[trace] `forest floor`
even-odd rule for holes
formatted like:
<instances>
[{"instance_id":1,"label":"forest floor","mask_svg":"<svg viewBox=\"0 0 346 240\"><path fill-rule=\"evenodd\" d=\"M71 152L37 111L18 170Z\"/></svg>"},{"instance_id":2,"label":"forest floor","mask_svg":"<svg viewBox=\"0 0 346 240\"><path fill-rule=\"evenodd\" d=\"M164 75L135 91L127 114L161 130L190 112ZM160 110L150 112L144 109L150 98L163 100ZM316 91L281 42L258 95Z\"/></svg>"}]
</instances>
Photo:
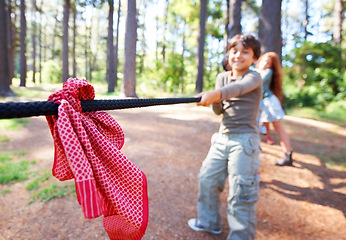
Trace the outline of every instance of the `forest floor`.
<instances>
[{"instance_id":1,"label":"forest floor","mask_svg":"<svg viewBox=\"0 0 346 240\"><path fill-rule=\"evenodd\" d=\"M346 127L334 124L287 116L284 120L284 124L290 136L294 151L294 167L278 167L273 164L282 154L279 144L269 145L265 143L265 136L261 135L262 145L260 174L261 178L259 197L257 205L257 227L256 240L314 240L325 239L340 240L346 237L346 167L326 166L325 161L345 162L346 154ZM175 105L108 111L123 128L126 139L122 152L145 173L148 181L149 206L150 210L149 222L144 239L175 240L175 239L206 240L226 239L229 229L226 216L227 183L224 191L221 195L222 201L221 209L223 225L221 236L192 231L187 225L188 219L196 217L196 198L198 190L197 175L209 148L211 135L218 130L220 118L212 113L210 108L198 107L193 104L179 104ZM98 240L109 239L102 225L102 217L89 220L85 218L74 194L44 202L38 201L29 204L32 193L25 188L30 180L26 181L0 185L0 221L0 240L47 240L57 239L70 240ZM44 117L31 117L29 123L19 131L1 130L1 134L9 138L10 142L0 142L0 151L4 153L18 151L23 151L25 155L15 157L12 161L23 159L36 160L30 168L38 174L42 171L51 172L54 151L52 138L48 126ZM67 184L56 180L52 175L48 181L59 184ZM273 132L274 139L278 143L278 136Z\"/></svg>"}]
</instances>

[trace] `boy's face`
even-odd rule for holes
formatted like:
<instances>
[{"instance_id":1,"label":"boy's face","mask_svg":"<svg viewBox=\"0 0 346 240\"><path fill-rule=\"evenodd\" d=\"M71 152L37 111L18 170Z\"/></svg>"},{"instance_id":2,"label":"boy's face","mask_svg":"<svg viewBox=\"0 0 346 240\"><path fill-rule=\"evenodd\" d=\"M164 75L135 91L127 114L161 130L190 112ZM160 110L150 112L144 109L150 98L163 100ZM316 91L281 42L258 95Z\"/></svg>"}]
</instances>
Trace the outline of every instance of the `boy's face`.
<instances>
[{"instance_id":1,"label":"boy's face","mask_svg":"<svg viewBox=\"0 0 346 240\"><path fill-rule=\"evenodd\" d=\"M244 48L243 44L239 41L236 46L230 49L229 54L229 63L232 68L233 74L236 77L244 74L248 71L250 66L254 64L257 59L254 56L254 52L252 48Z\"/></svg>"}]
</instances>

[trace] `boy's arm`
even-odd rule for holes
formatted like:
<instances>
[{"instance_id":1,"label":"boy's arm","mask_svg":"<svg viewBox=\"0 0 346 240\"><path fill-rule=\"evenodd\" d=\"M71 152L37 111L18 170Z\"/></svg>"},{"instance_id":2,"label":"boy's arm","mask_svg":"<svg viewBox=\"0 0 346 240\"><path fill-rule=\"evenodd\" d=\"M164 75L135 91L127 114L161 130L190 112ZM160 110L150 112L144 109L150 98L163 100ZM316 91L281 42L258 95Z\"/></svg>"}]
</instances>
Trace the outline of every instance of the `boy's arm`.
<instances>
[{"instance_id":1,"label":"boy's arm","mask_svg":"<svg viewBox=\"0 0 346 240\"><path fill-rule=\"evenodd\" d=\"M201 101L196 103L199 106L208 106L213 103L220 103L221 101L221 93L220 89L218 89L211 91L203 92L197 95L197 97L201 97Z\"/></svg>"},{"instance_id":2,"label":"boy's arm","mask_svg":"<svg viewBox=\"0 0 346 240\"><path fill-rule=\"evenodd\" d=\"M223 111L223 106L222 102L217 102L219 103L212 103L212 108L215 114L220 115ZM216 90L220 89L223 85L223 79L219 74L218 77L216 79L215 84L215 88Z\"/></svg>"},{"instance_id":3,"label":"boy's arm","mask_svg":"<svg viewBox=\"0 0 346 240\"><path fill-rule=\"evenodd\" d=\"M215 90L212 91L202 92L197 95L197 97L201 97L201 101L199 102L197 102L197 106L208 106L215 103L217 104L221 102L221 90L220 92L221 83L220 74L219 74L216 79L215 84Z\"/></svg>"},{"instance_id":4,"label":"boy's arm","mask_svg":"<svg viewBox=\"0 0 346 240\"><path fill-rule=\"evenodd\" d=\"M252 71L245 75L241 80L231 84L225 86L221 88L220 89L221 95L221 99L219 100L224 100L229 99L233 97L241 96L242 95L252 91L262 85L261 77L259 73L255 71Z\"/></svg>"},{"instance_id":5,"label":"boy's arm","mask_svg":"<svg viewBox=\"0 0 346 240\"><path fill-rule=\"evenodd\" d=\"M261 77L259 73L255 71L252 71L247 74L239 81L235 83L229 84L219 89L216 89L212 91L203 92L197 95L197 97L201 97L201 101L196 104L199 106L208 106L211 104L215 103L219 103L223 100L224 100L242 95L252 91L262 85L262 82Z\"/></svg>"}]
</instances>

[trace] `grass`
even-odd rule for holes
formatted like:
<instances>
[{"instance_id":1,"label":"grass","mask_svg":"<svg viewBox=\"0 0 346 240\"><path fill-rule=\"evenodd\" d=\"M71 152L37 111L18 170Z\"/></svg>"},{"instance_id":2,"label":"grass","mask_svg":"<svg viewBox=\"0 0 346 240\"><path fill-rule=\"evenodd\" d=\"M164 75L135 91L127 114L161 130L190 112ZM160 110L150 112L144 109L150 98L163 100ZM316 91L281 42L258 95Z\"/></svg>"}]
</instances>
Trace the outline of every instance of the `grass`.
<instances>
[{"instance_id":1,"label":"grass","mask_svg":"<svg viewBox=\"0 0 346 240\"><path fill-rule=\"evenodd\" d=\"M26 189L26 190L30 191L35 190L37 190L43 182L48 181L52 175L51 176L51 172L45 172L41 175L35 174L36 177L32 181L27 184Z\"/></svg>"},{"instance_id":2,"label":"grass","mask_svg":"<svg viewBox=\"0 0 346 240\"><path fill-rule=\"evenodd\" d=\"M5 130L10 130L17 131L22 129L22 127L23 127L29 123L31 121L28 119L1 119L0 122L0 129ZM6 136L2 137L6 140Z\"/></svg>"},{"instance_id":3,"label":"grass","mask_svg":"<svg viewBox=\"0 0 346 240\"><path fill-rule=\"evenodd\" d=\"M23 161L16 162L6 161L1 163L0 166L0 184L7 184L13 182L24 181L28 179L29 173L28 168L31 163L32 165L32 162L25 160L21 160Z\"/></svg>"},{"instance_id":4,"label":"grass","mask_svg":"<svg viewBox=\"0 0 346 240\"><path fill-rule=\"evenodd\" d=\"M0 135L0 142L10 142L10 138L8 138L8 137L4 135Z\"/></svg>"},{"instance_id":5,"label":"grass","mask_svg":"<svg viewBox=\"0 0 346 240\"><path fill-rule=\"evenodd\" d=\"M9 193L11 193L11 189L5 189L0 192L1 195L5 195Z\"/></svg>"},{"instance_id":6,"label":"grass","mask_svg":"<svg viewBox=\"0 0 346 240\"><path fill-rule=\"evenodd\" d=\"M34 202L35 200L46 201L52 200L54 198L61 198L69 195L74 193L75 190L74 189L73 185L66 184L62 185L59 185L55 183L53 183L53 184L41 189L33 194L32 195L30 201L30 203Z\"/></svg>"},{"instance_id":7,"label":"grass","mask_svg":"<svg viewBox=\"0 0 346 240\"><path fill-rule=\"evenodd\" d=\"M10 154L6 153L0 153L0 164L5 162L9 162L7 161L11 160L11 158Z\"/></svg>"},{"instance_id":8,"label":"grass","mask_svg":"<svg viewBox=\"0 0 346 240\"><path fill-rule=\"evenodd\" d=\"M341 126L345 126L346 124L346 112L342 114L328 113L325 111L307 107L305 107L301 108L287 109L287 114L292 116L306 118L311 119L333 123Z\"/></svg>"},{"instance_id":9,"label":"grass","mask_svg":"<svg viewBox=\"0 0 346 240\"><path fill-rule=\"evenodd\" d=\"M31 203L37 200L42 201L48 201L54 198L60 198L74 193L75 192L73 184L66 184L50 183L50 179L52 175L50 171L45 171L41 172L35 171L30 170L30 166L35 164L37 161L21 160L17 161L13 161L13 156L20 157L25 155L25 151L6 153L0 153L0 185L9 185L9 187L2 190L0 194L3 195L11 193L11 183L18 182L23 182L28 181L26 184L26 190L31 192L31 197L29 201Z\"/></svg>"}]
</instances>

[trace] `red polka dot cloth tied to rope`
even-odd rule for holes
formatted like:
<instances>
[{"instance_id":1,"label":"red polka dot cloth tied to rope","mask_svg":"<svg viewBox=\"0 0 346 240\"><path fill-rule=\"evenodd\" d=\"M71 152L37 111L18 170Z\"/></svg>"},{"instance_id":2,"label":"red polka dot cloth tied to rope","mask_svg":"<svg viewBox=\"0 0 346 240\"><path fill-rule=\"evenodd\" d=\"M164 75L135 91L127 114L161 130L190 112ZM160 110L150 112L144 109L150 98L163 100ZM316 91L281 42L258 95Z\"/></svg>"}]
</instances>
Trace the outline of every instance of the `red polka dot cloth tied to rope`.
<instances>
[{"instance_id":1,"label":"red polka dot cloth tied to rope","mask_svg":"<svg viewBox=\"0 0 346 240\"><path fill-rule=\"evenodd\" d=\"M143 172L130 161L120 150L124 143L124 134L121 127L109 114L99 111L82 113L80 100L92 100L95 96L94 88L84 79L71 78L63 84L63 89L49 96L48 101L54 101L59 104L58 115L46 117L54 140L55 154L52 172L55 177L61 181L74 179L78 202L82 207L85 218L94 218L104 215L103 225L111 240L135 240L143 238L148 222L148 203L146 178Z\"/></svg>"}]
</instances>

